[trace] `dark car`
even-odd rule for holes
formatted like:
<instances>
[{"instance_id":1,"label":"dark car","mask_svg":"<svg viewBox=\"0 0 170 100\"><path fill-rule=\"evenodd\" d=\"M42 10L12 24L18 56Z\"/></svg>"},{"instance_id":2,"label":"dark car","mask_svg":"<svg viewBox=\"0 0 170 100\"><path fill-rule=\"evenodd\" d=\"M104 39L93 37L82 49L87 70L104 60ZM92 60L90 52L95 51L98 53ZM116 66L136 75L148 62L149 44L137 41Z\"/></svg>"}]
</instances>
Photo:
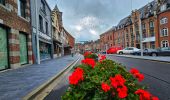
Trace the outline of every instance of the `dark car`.
<instances>
[{"instance_id":1,"label":"dark car","mask_svg":"<svg viewBox=\"0 0 170 100\"><path fill-rule=\"evenodd\" d=\"M144 49L143 51L143 55L154 56L170 56L170 48L168 47L166 48L152 49ZM131 53L134 55L141 55L141 51L138 51L136 52Z\"/></svg>"},{"instance_id":2,"label":"dark car","mask_svg":"<svg viewBox=\"0 0 170 100\"><path fill-rule=\"evenodd\" d=\"M143 50L143 55L147 55L152 56L156 54L157 54L157 50L153 49L149 49L147 48ZM135 55L141 55L141 50L133 52L130 54Z\"/></svg>"}]
</instances>

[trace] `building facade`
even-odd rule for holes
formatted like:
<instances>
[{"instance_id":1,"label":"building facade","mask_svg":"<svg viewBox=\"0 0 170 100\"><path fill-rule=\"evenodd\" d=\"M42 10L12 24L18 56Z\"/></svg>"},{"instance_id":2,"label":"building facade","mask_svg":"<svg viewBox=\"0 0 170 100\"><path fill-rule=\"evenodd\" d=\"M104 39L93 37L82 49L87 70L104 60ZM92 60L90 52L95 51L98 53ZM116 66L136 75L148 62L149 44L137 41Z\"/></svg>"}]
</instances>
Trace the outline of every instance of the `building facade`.
<instances>
[{"instance_id":1,"label":"building facade","mask_svg":"<svg viewBox=\"0 0 170 100\"><path fill-rule=\"evenodd\" d=\"M154 0L141 8L137 10L132 11L132 13L127 17L122 19L115 28L114 31L114 37L113 42L114 40L114 46L120 46L124 48L127 47L135 47L140 49L142 44L144 49L146 48L150 48L154 49L162 47L169 47L170 45L170 40L169 42L170 37L169 32L170 26L169 22L170 12L170 0ZM100 38L101 42L100 44L102 49L104 48L104 44L105 44L110 41L109 40L107 37L108 32L107 34L107 32L99 36L101 37ZM141 34L141 38L140 36Z\"/></svg>"},{"instance_id":2,"label":"building facade","mask_svg":"<svg viewBox=\"0 0 170 100\"><path fill-rule=\"evenodd\" d=\"M105 51L106 49L107 47L107 49L113 46L114 46L114 37L115 27L113 26L112 28L100 35L100 49L101 51Z\"/></svg>"},{"instance_id":3,"label":"building facade","mask_svg":"<svg viewBox=\"0 0 170 100\"><path fill-rule=\"evenodd\" d=\"M62 51L63 48L61 47L63 46L62 39L62 26L63 28L62 19L62 12L60 12L57 6L58 5L56 5L52 12L52 17L51 15L52 19L52 29L53 43L54 49L53 47L54 51L54 55L53 53L54 57L54 58L59 57L61 57L63 49Z\"/></svg>"},{"instance_id":4,"label":"building facade","mask_svg":"<svg viewBox=\"0 0 170 100\"><path fill-rule=\"evenodd\" d=\"M0 44L1 42L0 49L0 70L3 70L9 68L17 68L23 65L27 64L31 64L33 63L32 58L32 44L31 37L30 18L30 4L29 0L1 0L0 5Z\"/></svg>"},{"instance_id":5,"label":"building facade","mask_svg":"<svg viewBox=\"0 0 170 100\"><path fill-rule=\"evenodd\" d=\"M157 17L156 32L159 34L156 34L156 41L157 39L156 43L156 47L170 47L170 0L163 0L157 4L159 4L157 11Z\"/></svg>"},{"instance_id":6,"label":"building facade","mask_svg":"<svg viewBox=\"0 0 170 100\"><path fill-rule=\"evenodd\" d=\"M31 4L31 16L32 36L33 52L34 61L38 63L39 62L38 60L42 61L47 59L51 59L53 56L53 48L52 31L52 25L51 14L51 10L49 6L46 1L47 0L30 0Z\"/></svg>"}]
</instances>

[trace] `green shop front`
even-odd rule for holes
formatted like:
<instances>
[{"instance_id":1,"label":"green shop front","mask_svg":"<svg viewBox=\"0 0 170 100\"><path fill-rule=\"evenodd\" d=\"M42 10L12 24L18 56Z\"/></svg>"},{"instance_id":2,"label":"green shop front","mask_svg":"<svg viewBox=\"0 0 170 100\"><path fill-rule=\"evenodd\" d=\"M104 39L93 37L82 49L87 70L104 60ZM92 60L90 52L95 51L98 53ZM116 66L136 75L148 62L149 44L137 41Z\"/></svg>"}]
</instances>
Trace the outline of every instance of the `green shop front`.
<instances>
[{"instance_id":1,"label":"green shop front","mask_svg":"<svg viewBox=\"0 0 170 100\"><path fill-rule=\"evenodd\" d=\"M7 40L8 42L7 38L8 40L7 35L7 30L4 28L0 26L0 44L1 42L0 47L0 70L3 70L9 68L8 59L8 43Z\"/></svg>"}]
</instances>

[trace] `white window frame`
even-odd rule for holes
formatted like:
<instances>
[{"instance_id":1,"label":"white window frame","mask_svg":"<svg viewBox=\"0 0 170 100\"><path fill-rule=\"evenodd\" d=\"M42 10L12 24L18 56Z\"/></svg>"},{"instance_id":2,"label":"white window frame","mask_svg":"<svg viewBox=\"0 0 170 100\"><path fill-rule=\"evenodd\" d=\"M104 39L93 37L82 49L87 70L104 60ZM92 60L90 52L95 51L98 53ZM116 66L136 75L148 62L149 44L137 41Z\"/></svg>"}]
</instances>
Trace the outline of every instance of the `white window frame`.
<instances>
[{"instance_id":1,"label":"white window frame","mask_svg":"<svg viewBox=\"0 0 170 100\"><path fill-rule=\"evenodd\" d=\"M160 23L161 25L164 24L168 23L168 18L164 17L161 19L160 18Z\"/></svg>"},{"instance_id":2,"label":"white window frame","mask_svg":"<svg viewBox=\"0 0 170 100\"><path fill-rule=\"evenodd\" d=\"M162 40L161 42L161 46L162 48L167 47L169 47L169 41L167 40ZM166 43L163 43L164 42ZM165 45L165 46L164 47L164 45Z\"/></svg>"},{"instance_id":3,"label":"white window frame","mask_svg":"<svg viewBox=\"0 0 170 100\"><path fill-rule=\"evenodd\" d=\"M160 30L161 36L162 37L168 36L169 35L168 28L164 28ZM166 35L165 32L165 31L167 31Z\"/></svg>"}]
</instances>

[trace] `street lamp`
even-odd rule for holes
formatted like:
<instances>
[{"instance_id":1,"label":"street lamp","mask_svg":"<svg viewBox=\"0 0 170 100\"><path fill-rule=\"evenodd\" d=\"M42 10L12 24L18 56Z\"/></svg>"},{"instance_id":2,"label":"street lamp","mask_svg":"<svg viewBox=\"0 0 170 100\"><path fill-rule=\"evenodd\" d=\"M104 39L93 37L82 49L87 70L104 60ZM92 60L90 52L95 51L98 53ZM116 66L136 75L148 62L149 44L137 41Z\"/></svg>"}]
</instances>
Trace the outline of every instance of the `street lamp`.
<instances>
[{"instance_id":1,"label":"street lamp","mask_svg":"<svg viewBox=\"0 0 170 100\"><path fill-rule=\"evenodd\" d=\"M139 18L139 26L140 38L140 46L141 52L141 56L143 56L143 46L142 39L143 41L142 31L141 18ZM140 15L141 15L141 14L140 13Z\"/></svg>"}]
</instances>

